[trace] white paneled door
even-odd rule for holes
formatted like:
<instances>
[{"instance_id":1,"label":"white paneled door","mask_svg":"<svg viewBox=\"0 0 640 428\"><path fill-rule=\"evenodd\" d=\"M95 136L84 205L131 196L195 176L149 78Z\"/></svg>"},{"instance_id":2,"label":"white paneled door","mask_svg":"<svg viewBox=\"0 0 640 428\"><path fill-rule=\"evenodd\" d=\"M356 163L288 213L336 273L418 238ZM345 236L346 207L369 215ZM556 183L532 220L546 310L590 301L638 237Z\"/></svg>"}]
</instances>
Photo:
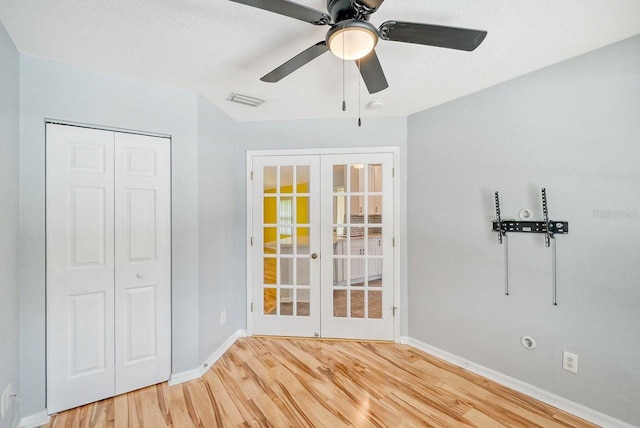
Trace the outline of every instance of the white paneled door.
<instances>
[{"instance_id":1,"label":"white paneled door","mask_svg":"<svg viewBox=\"0 0 640 428\"><path fill-rule=\"evenodd\" d=\"M170 373L170 143L168 139L63 125L47 124L46 159L47 240L47 409L53 413L166 380Z\"/></svg>"},{"instance_id":2,"label":"white paneled door","mask_svg":"<svg viewBox=\"0 0 640 428\"><path fill-rule=\"evenodd\" d=\"M253 178L252 189L252 334L388 340L394 339L394 312L393 183L393 153L388 153L282 156L253 156L252 161Z\"/></svg>"},{"instance_id":3,"label":"white paneled door","mask_svg":"<svg viewBox=\"0 0 640 428\"><path fill-rule=\"evenodd\" d=\"M115 362L116 371L115 394L119 394L169 379L170 373L170 264L170 160L169 139L122 133L115 133Z\"/></svg>"},{"instance_id":4,"label":"white paneled door","mask_svg":"<svg viewBox=\"0 0 640 428\"><path fill-rule=\"evenodd\" d=\"M255 267L253 293L255 297L253 334L273 334L291 336L318 336L320 332L320 262L318 255L320 249L319 160L318 156L285 156L281 157L258 157L254 159L254 179L253 183L254 205L253 228L255 232L252 259Z\"/></svg>"},{"instance_id":5,"label":"white paneled door","mask_svg":"<svg viewBox=\"0 0 640 428\"><path fill-rule=\"evenodd\" d=\"M370 154L326 155L322 157L322 264L322 299L321 303L322 333L323 337L392 340L394 335L394 306L393 182L393 155L388 153Z\"/></svg>"}]
</instances>

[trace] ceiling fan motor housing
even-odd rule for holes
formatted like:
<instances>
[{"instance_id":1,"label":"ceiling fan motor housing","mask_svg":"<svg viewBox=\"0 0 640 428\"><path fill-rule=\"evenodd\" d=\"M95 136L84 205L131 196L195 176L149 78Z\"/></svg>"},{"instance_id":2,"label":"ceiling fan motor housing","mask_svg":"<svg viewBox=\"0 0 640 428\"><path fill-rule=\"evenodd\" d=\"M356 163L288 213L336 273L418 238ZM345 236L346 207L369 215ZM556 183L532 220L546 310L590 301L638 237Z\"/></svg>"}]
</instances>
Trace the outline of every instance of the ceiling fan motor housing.
<instances>
[{"instance_id":1,"label":"ceiling fan motor housing","mask_svg":"<svg viewBox=\"0 0 640 428\"><path fill-rule=\"evenodd\" d=\"M369 15L359 15L357 11L353 8L351 0L327 0L327 9L334 23L338 23L342 21L352 19L369 20Z\"/></svg>"}]
</instances>

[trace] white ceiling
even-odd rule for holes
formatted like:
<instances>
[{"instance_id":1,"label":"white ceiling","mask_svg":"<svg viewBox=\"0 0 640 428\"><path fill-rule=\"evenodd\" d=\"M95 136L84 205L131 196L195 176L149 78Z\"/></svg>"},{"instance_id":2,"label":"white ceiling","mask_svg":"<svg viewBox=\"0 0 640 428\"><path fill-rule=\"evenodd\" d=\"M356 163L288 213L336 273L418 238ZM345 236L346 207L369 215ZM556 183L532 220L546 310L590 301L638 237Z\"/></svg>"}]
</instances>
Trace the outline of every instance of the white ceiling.
<instances>
[{"instance_id":1,"label":"white ceiling","mask_svg":"<svg viewBox=\"0 0 640 428\"><path fill-rule=\"evenodd\" d=\"M342 113L342 62L328 52L276 84L260 82L259 78L301 51L324 39L327 29L225 0L0 0L0 19L21 53L123 74L196 91L238 121L316 118L358 117L358 73L354 64L346 64L346 91L348 111ZM488 30L488 36L475 52L466 52L380 40L377 52L390 85L388 89L370 96L362 83L360 103L363 117L408 115L640 33L640 0L387 0L370 20L376 26L391 19ZM224 100L232 91L264 99L266 103L256 108L231 103ZM326 12L326 0L298 0L302 4ZM382 110L367 110L366 103L379 99L385 104Z\"/></svg>"}]
</instances>

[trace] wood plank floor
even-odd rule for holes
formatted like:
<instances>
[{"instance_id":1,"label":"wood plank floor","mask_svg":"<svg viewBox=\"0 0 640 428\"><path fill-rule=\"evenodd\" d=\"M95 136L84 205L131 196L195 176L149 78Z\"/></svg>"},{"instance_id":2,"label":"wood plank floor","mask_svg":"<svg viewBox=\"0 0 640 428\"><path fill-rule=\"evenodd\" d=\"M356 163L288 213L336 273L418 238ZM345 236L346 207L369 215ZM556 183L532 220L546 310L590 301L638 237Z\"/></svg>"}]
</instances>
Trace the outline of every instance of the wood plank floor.
<instances>
[{"instance_id":1,"label":"wood plank floor","mask_svg":"<svg viewBox=\"0 0 640 428\"><path fill-rule=\"evenodd\" d=\"M594 425L405 345L389 343L252 337L239 339L201 379L170 387L164 383L67 411L54 416L47 428L102 427L234 427L238 426L309 427L424 427L590 427Z\"/></svg>"}]
</instances>

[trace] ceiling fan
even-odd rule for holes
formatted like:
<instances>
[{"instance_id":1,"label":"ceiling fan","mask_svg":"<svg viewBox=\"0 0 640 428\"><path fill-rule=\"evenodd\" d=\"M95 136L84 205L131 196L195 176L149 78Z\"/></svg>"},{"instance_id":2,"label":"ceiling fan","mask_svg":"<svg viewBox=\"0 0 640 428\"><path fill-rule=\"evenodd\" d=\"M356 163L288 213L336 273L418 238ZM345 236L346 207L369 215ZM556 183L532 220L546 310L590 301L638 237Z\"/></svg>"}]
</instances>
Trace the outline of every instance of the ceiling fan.
<instances>
[{"instance_id":1,"label":"ceiling fan","mask_svg":"<svg viewBox=\"0 0 640 428\"><path fill-rule=\"evenodd\" d=\"M325 40L317 43L281 65L261 78L265 82L275 83L329 50L341 59L348 60L355 60L369 93L373 94L383 90L389 86L376 53L374 49L379 39L391 41L419 44L468 51L472 51L479 46L487 35L486 31L399 21L385 21L377 30L369 21L370 15L376 12L384 0L327 0L328 14L306 6L286 0L230 0L235 2L269 11L320 26L330 25Z\"/></svg>"}]
</instances>

